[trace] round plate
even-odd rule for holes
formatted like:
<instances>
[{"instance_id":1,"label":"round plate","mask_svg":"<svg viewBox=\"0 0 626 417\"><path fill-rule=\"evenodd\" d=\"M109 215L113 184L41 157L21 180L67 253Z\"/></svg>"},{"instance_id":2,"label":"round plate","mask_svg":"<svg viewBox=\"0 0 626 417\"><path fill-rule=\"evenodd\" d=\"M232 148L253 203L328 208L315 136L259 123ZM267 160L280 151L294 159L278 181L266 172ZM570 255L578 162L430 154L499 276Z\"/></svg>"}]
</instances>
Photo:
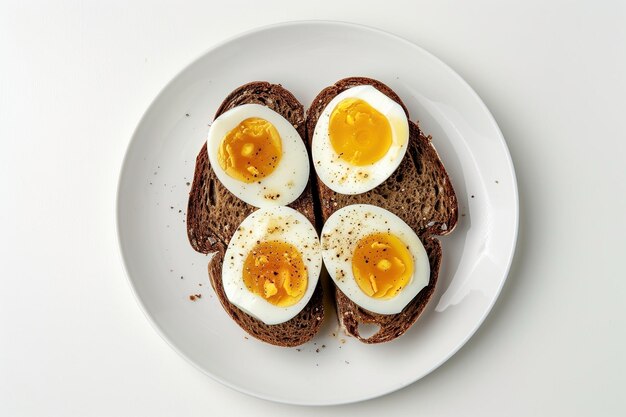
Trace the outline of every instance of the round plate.
<instances>
[{"instance_id":1,"label":"round plate","mask_svg":"<svg viewBox=\"0 0 626 417\"><path fill-rule=\"evenodd\" d=\"M476 331L492 307L507 276L516 241L518 221L518 199L515 174L504 139L494 119L475 92L454 71L422 48L386 32L351 24L327 22L296 22L258 29L218 45L186 68L167 85L147 110L130 143L122 169L118 190L117 217L119 241L127 273L139 302L156 329L175 350L208 375L233 388L258 397L293 404L325 405L359 401L389 393L422 378L452 356ZM430 134L456 189L460 209L458 226L452 235L442 238L444 257L436 292L424 314L404 336L385 344L368 346L346 336L338 327L334 310L329 310L322 331L310 342L298 348L281 348L265 344L249 337L226 315L212 291L207 276L207 256L194 252L187 239L185 219L189 186L193 176L195 159L203 143L217 107L232 89L256 79L284 85L307 107L320 90L347 76L367 76L383 81L399 94L425 133ZM201 298L189 299L199 293Z\"/></svg>"}]
</instances>

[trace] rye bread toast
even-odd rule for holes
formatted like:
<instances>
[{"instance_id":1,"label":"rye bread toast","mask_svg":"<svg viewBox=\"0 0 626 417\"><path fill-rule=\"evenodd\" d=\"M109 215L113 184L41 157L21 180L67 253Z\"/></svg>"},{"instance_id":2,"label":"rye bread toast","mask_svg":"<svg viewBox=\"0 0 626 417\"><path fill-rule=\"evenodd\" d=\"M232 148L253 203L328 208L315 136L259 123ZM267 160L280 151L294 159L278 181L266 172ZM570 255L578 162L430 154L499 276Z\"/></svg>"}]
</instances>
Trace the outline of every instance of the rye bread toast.
<instances>
[{"instance_id":1,"label":"rye bread toast","mask_svg":"<svg viewBox=\"0 0 626 417\"><path fill-rule=\"evenodd\" d=\"M354 303L337 288L335 290L335 300L339 322L347 333L366 343L379 343L389 341L403 334L412 326L424 309L434 291L441 262L442 252L440 242L433 236L449 234L458 221L458 205L455 193L447 173L429 137L422 134L417 124L409 121L409 142L406 155L397 170L384 182L377 187L365 193L356 195L347 195L336 193L326 186L319 178L315 178L320 207L320 216L324 222L337 210L349 205L363 203L375 205L388 210L403 219L416 233L424 245L428 254L431 268L429 283L399 314L385 315L373 313L362 308ZM311 146L314 131L318 118L328 103L338 94L352 87L360 85L371 85L402 106L408 118L408 110L397 94L384 84L376 80L362 77L351 77L339 81L321 91L313 101L307 112L306 129L308 145ZM359 323L379 325L380 329L372 337L364 338L359 333Z\"/></svg>"},{"instance_id":2,"label":"rye bread toast","mask_svg":"<svg viewBox=\"0 0 626 417\"><path fill-rule=\"evenodd\" d=\"M242 221L257 209L239 199L227 190L217 178L208 160L207 147L206 142L197 156L194 177L189 196L187 215L187 232L190 243L196 251L207 254L214 253L208 265L208 270L210 281L224 309L243 329L253 336L265 342L280 346L296 346L304 343L313 337L319 329L324 317L322 288L320 280L310 301L298 315L287 322L275 325L268 325L242 311L228 301L223 288L221 278L223 256L233 234ZM238 88L228 95L216 112L215 119L228 110L243 104L259 104L264 105L277 112L290 122L300 134L301 138L305 138L305 122L303 106L291 93L279 85L262 82L252 82ZM311 184L310 180L301 196L288 206L303 214L315 226L316 221Z\"/></svg>"}]
</instances>

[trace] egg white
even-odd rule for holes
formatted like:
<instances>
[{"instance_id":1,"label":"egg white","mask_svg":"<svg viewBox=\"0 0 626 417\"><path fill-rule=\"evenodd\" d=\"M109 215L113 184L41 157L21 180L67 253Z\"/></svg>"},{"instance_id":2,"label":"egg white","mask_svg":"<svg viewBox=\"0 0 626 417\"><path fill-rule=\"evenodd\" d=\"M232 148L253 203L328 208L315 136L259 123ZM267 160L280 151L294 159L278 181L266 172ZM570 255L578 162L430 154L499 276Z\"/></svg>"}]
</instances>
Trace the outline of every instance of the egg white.
<instances>
[{"instance_id":1,"label":"egg white","mask_svg":"<svg viewBox=\"0 0 626 417\"><path fill-rule=\"evenodd\" d=\"M241 224L231 239L225 254L222 269L222 280L225 292L228 300L242 310L269 325L283 323L295 317L308 303L316 287L322 267L322 257L318 236L313 226L307 218L297 211L288 207L277 207L260 209L249 215ZM248 290L243 281L243 271L245 259L258 242L277 240L292 244L300 253L307 271L307 286L303 297L294 305L287 307L275 306L260 296L255 294Z\"/></svg>"},{"instance_id":2,"label":"egg white","mask_svg":"<svg viewBox=\"0 0 626 417\"><path fill-rule=\"evenodd\" d=\"M324 109L320 115L314 130L311 149L314 167L321 181L333 191L343 194L358 194L366 192L374 188L390 177L400 164L408 148L409 130L408 119L402 107L397 103L370 85L363 85L348 89L334 97ZM363 100L386 117L390 124L392 136L392 144L386 154L379 160L372 164L364 166L355 166L341 159L331 144L328 132L330 117L337 104L346 98L357 98Z\"/></svg>"},{"instance_id":3,"label":"egg white","mask_svg":"<svg viewBox=\"0 0 626 417\"><path fill-rule=\"evenodd\" d=\"M234 108L222 114L211 124L207 141L207 148L210 163L219 181L233 194L245 202L256 207L270 207L290 204L300 196L306 187L309 177L309 158L303 141L291 123L279 114L265 106L257 104L245 104ZM221 167L218 160L218 150L224 137L242 121L253 117L262 118L274 125L280 136L282 144L282 156L274 171L269 175L253 183L245 183L229 176Z\"/></svg>"},{"instance_id":4,"label":"egg white","mask_svg":"<svg viewBox=\"0 0 626 417\"><path fill-rule=\"evenodd\" d=\"M327 270L334 282L345 295L361 307L372 312L382 314L398 314L430 281L430 266L427 253L422 243L415 233L402 219L390 212L377 206L362 204L345 206L331 215L326 222L323 228L321 237L322 257ZM356 281L352 269L352 261L354 252L359 241L369 235L380 232L394 234L407 245L414 262L414 272L408 284L394 297L390 299L378 299L370 297L361 290Z\"/></svg>"}]
</instances>

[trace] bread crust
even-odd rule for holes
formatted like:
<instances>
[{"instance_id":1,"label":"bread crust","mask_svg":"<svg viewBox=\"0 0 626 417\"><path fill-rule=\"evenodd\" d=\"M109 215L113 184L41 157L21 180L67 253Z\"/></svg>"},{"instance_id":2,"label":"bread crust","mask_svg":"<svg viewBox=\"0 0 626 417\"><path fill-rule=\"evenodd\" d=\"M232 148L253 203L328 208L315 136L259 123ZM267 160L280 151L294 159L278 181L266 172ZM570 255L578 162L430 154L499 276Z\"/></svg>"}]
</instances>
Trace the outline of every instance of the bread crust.
<instances>
[{"instance_id":1,"label":"bread crust","mask_svg":"<svg viewBox=\"0 0 626 417\"><path fill-rule=\"evenodd\" d=\"M360 195L345 195L334 192L316 177L314 181L320 203L320 216L324 222L336 211L351 204L372 204L388 210L403 219L419 236L427 251L431 268L431 274L428 285L398 314L384 315L368 311L355 304L336 287L335 292L336 305L339 321L347 333L366 343L380 343L392 340L405 333L413 324L424 310L434 291L441 263L442 252L440 242L433 236L449 234L458 222L458 205L456 196L448 175L429 137L423 135L417 124L409 121L409 141L407 153L397 170L384 182L374 189ZM409 115L407 108L395 92L379 81L362 77L352 77L337 81L334 85L324 88L313 101L307 112L307 141L310 147L318 118L328 103L339 93L358 85L371 85L403 107L408 119ZM375 324L380 327L377 333L367 338L360 336L358 327L360 323Z\"/></svg>"},{"instance_id":2,"label":"bread crust","mask_svg":"<svg viewBox=\"0 0 626 417\"><path fill-rule=\"evenodd\" d=\"M237 228L246 217L257 209L241 200L227 190L217 178L208 159L206 142L197 156L194 177L189 195L187 214L187 232L190 243L195 250L201 253L214 254L208 265L209 278L220 302L230 317L249 334L263 341L274 345L287 347L300 345L311 339L318 332L324 317L322 285L320 279L311 299L297 316L286 322L274 325L268 325L244 312L229 302L223 289L221 277L223 256L232 236ZM305 135L305 122L303 105L289 92L280 85L259 81L246 84L236 89L226 97L217 111L215 118L227 111L242 104L262 104L282 115L294 126L303 139ZM310 180L301 196L288 206L303 214L315 226L316 221L311 183Z\"/></svg>"}]
</instances>

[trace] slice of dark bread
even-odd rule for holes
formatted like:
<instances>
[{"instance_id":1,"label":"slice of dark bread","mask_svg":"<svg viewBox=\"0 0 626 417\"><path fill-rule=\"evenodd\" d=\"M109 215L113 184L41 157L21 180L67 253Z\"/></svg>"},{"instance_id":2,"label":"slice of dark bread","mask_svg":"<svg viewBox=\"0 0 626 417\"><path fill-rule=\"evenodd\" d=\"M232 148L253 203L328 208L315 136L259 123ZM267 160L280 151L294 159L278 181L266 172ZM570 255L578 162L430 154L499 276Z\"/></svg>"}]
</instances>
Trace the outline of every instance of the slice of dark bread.
<instances>
[{"instance_id":1,"label":"slice of dark bread","mask_svg":"<svg viewBox=\"0 0 626 417\"><path fill-rule=\"evenodd\" d=\"M389 341L405 333L419 317L434 292L440 266L442 253L439 241L432 236L449 234L458 221L458 206L455 192L445 169L429 137L423 135L417 124L409 121L409 142L407 152L398 169L384 182L374 189L362 194L354 195L345 195L334 192L316 177L322 221L326 221L334 212L348 205L364 203L375 205L388 210L401 218L418 234L428 253L431 269L429 284L399 313L394 315L383 315L370 312L356 305L337 288L335 296L339 322L349 334L366 343L379 343ZM402 106L408 118L408 110L397 94L384 84L376 80L362 77L354 77L341 80L321 91L313 101L307 112L307 141L311 144L315 127L319 117L326 105L338 94L352 87L360 85L371 85ZM358 333L360 323L377 325L381 328L371 337L365 338Z\"/></svg>"},{"instance_id":2,"label":"slice of dark bread","mask_svg":"<svg viewBox=\"0 0 626 417\"><path fill-rule=\"evenodd\" d=\"M216 253L210 260L208 270L211 283L224 309L243 329L253 336L265 342L280 346L296 346L304 343L312 338L320 328L324 315L322 299L322 288L320 280L310 301L297 316L287 322L275 325L268 325L242 311L228 301L222 286L221 272L224 253L232 236L243 220L257 209L239 199L227 190L217 178L208 160L207 147L206 142L197 156L194 177L189 196L187 214L187 230L189 241L195 250L202 253ZM290 92L279 85L262 82L252 82L236 89L224 100L216 113L215 118L228 110L243 104L259 104L264 105L280 114L294 126L303 139L305 135L305 123L303 106ZM289 206L303 214L315 226L316 222L311 183L309 182L302 195Z\"/></svg>"}]
</instances>

